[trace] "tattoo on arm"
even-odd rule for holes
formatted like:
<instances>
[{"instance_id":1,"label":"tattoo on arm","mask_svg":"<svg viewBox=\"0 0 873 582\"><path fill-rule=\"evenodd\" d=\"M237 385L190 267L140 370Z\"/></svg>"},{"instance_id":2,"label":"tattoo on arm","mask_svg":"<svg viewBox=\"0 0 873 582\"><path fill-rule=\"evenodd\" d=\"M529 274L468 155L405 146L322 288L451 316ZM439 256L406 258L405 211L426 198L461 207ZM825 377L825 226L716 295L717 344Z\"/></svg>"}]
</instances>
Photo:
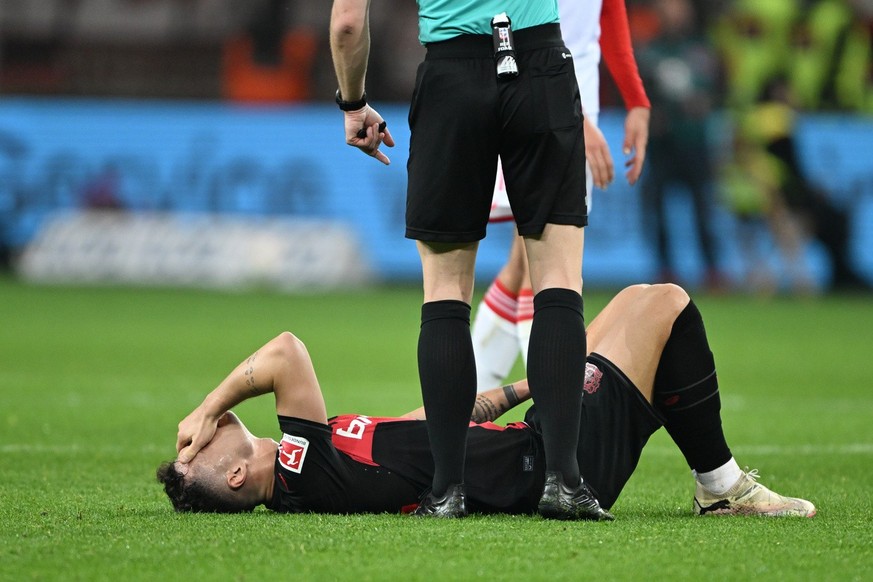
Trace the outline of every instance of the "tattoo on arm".
<instances>
[{"instance_id":1,"label":"tattoo on arm","mask_svg":"<svg viewBox=\"0 0 873 582\"><path fill-rule=\"evenodd\" d=\"M496 403L484 394L477 395L471 420L476 423L481 423L495 420L508 410L519 404L520 400L516 392L514 384L510 384L503 387L503 393L507 403Z\"/></svg>"},{"instance_id":2,"label":"tattoo on arm","mask_svg":"<svg viewBox=\"0 0 873 582\"><path fill-rule=\"evenodd\" d=\"M493 420L499 416L502 412L495 403L491 401L488 397L482 394L478 394L476 399L471 420L476 423L481 423Z\"/></svg>"},{"instance_id":3,"label":"tattoo on arm","mask_svg":"<svg viewBox=\"0 0 873 582\"><path fill-rule=\"evenodd\" d=\"M245 379L245 384L253 390L255 389L256 382L254 376L254 362L259 352L256 352L245 361L248 366L244 373Z\"/></svg>"},{"instance_id":4,"label":"tattoo on arm","mask_svg":"<svg viewBox=\"0 0 873 582\"><path fill-rule=\"evenodd\" d=\"M508 410L519 404L519 399L516 392L514 384L510 384L503 387L504 396L507 398Z\"/></svg>"}]
</instances>

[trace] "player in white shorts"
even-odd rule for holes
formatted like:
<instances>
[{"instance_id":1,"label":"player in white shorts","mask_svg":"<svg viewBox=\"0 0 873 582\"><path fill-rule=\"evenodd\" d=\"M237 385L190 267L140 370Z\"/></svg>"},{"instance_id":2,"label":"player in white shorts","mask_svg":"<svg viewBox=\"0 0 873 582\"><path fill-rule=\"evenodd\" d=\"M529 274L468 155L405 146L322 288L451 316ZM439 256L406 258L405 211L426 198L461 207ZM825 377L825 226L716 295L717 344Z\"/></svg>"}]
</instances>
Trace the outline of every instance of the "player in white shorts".
<instances>
[{"instance_id":1,"label":"player in white shorts","mask_svg":"<svg viewBox=\"0 0 873 582\"><path fill-rule=\"evenodd\" d=\"M592 186L605 189L614 178L614 165L607 143L597 125L599 113L599 66L601 54L621 94L627 111L622 149L626 157L626 177L630 185L636 184L642 171L647 145L650 104L641 81L633 52L624 0L559 0L560 23L565 43L572 54L583 107L587 179L586 200L589 214L592 206ZM490 286L478 307L472 330L479 390L486 389L503 381L520 353L525 363L533 313L533 296L522 238L516 235L507 262ZM501 167L499 163L490 217L491 223L513 220Z\"/></svg>"}]
</instances>

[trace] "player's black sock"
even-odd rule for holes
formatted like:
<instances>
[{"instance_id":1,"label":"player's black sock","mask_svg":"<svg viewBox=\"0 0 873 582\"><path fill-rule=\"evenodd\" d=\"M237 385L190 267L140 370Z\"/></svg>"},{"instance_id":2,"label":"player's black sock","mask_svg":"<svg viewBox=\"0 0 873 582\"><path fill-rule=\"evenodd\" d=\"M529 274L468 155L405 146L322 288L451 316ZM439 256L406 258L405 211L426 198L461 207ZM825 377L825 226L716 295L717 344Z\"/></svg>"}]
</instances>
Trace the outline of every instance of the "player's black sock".
<instances>
[{"instance_id":1,"label":"player's black sock","mask_svg":"<svg viewBox=\"0 0 873 582\"><path fill-rule=\"evenodd\" d=\"M428 431L435 468L432 489L436 496L441 496L450 485L463 483L466 439L467 431L475 399L477 382L474 355L470 332L470 306L462 301L446 300L425 303L422 307L422 321L418 346L418 362L423 401L426 413Z\"/></svg>"},{"instance_id":2,"label":"player's black sock","mask_svg":"<svg viewBox=\"0 0 873 582\"><path fill-rule=\"evenodd\" d=\"M549 288L537 293L534 298L534 314L529 343L527 368L531 394L536 405L542 429L547 470L561 471L567 486L579 486L579 471L577 452L585 367L586 340L581 296L573 290L558 288Z\"/></svg>"},{"instance_id":3,"label":"player's black sock","mask_svg":"<svg viewBox=\"0 0 873 582\"><path fill-rule=\"evenodd\" d=\"M708 472L728 462L732 457L723 432L720 414L720 400L714 359L708 343L702 317L695 304L691 300L674 322L671 334L665 345L655 379L653 399L655 407L666 417L665 428L679 448L691 468L698 472Z\"/></svg>"}]
</instances>

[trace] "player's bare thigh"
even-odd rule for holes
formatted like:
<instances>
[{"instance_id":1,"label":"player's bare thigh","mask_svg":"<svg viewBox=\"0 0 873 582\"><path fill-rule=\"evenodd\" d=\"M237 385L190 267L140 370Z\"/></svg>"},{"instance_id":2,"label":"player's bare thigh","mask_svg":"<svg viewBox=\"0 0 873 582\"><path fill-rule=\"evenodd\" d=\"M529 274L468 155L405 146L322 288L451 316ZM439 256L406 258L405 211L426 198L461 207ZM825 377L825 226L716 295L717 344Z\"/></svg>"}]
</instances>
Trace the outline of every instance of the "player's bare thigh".
<instances>
[{"instance_id":1,"label":"player's bare thigh","mask_svg":"<svg viewBox=\"0 0 873 582\"><path fill-rule=\"evenodd\" d=\"M588 326L587 344L589 352L596 352L609 360L625 373L651 403L654 379L664 345L671 333L674 321L689 302L688 294L680 287L670 284L656 285L635 285L621 291Z\"/></svg>"},{"instance_id":2,"label":"player's bare thigh","mask_svg":"<svg viewBox=\"0 0 873 582\"><path fill-rule=\"evenodd\" d=\"M548 223L539 237L525 237L524 241L527 254L530 277L534 294L549 288L563 288L581 292L582 286L581 268L584 243L584 229L578 226Z\"/></svg>"}]
</instances>

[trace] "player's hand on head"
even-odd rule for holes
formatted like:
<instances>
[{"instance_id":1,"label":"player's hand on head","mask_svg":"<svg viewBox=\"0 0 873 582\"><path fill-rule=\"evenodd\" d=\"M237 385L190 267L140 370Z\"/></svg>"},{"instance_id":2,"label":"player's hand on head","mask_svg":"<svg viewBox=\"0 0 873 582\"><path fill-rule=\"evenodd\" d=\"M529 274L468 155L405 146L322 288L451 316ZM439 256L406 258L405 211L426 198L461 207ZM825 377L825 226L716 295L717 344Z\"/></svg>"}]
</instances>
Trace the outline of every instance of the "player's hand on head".
<instances>
[{"instance_id":1,"label":"player's hand on head","mask_svg":"<svg viewBox=\"0 0 873 582\"><path fill-rule=\"evenodd\" d=\"M623 152L626 156L630 156L625 162L627 181L632 185L636 183L642 172L645 159L648 140L650 109L642 107L635 107L628 112L625 122L625 137L623 145Z\"/></svg>"},{"instance_id":2,"label":"player's hand on head","mask_svg":"<svg viewBox=\"0 0 873 582\"><path fill-rule=\"evenodd\" d=\"M586 118L583 120L586 160L591 171L594 185L604 190L612 181L614 177L614 165L608 145L600 129Z\"/></svg>"},{"instance_id":3,"label":"player's hand on head","mask_svg":"<svg viewBox=\"0 0 873 582\"><path fill-rule=\"evenodd\" d=\"M179 423L178 428L176 448L178 453L177 460L182 463L188 463L195 458L199 451L209 444L215 434L220 418L206 413L202 407L198 407Z\"/></svg>"},{"instance_id":4,"label":"player's hand on head","mask_svg":"<svg viewBox=\"0 0 873 582\"><path fill-rule=\"evenodd\" d=\"M368 155L374 157L385 165L390 164L390 159L379 149L383 144L388 147L394 147L395 143L386 123L380 114L369 105L365 105L361 110L344 112L345 122L345 131L347 144L358 148Z\"/></svg>"}]
</instances>

